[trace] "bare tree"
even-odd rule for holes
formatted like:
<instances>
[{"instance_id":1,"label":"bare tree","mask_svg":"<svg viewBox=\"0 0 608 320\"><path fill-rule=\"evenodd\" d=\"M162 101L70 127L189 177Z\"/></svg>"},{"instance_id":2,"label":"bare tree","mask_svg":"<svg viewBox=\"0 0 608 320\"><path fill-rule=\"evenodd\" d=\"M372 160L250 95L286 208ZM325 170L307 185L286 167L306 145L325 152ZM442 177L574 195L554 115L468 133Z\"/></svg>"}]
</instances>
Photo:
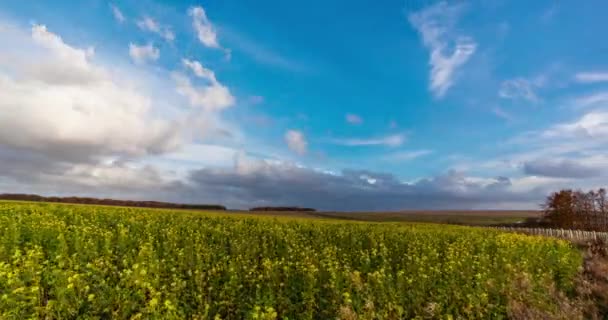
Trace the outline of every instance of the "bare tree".
<instances>
[{"instance_id":1,"label":"bare tree","mask_svg":"<svg viewBox=\"0 0 608 320\"><path fill-rule=\"evenodd\" d=\"M543 207L545 214L545 221L554 227L573 229L581 229L603 231L608 231L608 205L606 189L600 189L596 191L592 190L587 192L568 190L562 190L549 195Z\"/></svg>"}]
</instances>

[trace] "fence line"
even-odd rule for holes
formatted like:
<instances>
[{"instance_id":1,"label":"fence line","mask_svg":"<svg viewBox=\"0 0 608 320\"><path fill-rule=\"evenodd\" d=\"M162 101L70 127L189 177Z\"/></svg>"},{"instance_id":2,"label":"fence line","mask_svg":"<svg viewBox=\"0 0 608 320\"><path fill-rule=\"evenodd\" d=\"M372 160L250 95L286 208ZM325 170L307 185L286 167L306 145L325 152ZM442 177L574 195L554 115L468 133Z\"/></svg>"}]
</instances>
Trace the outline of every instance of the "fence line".
<instances>
[{"instance_id":1,"label":"fence line","mask_svg":"<svg viewBox=\"0 0 608 320\"><path fill-rule=\"evenodd\" d=\"M608 242L608 232L585 231L583 230L559 229L535 228L509 227L496 227L496 229L511 232L522 233L532 235L538 235L561 238L563 239L572 240L584 241L591 240L602 240Z\"/></svg>"}]
</instances>

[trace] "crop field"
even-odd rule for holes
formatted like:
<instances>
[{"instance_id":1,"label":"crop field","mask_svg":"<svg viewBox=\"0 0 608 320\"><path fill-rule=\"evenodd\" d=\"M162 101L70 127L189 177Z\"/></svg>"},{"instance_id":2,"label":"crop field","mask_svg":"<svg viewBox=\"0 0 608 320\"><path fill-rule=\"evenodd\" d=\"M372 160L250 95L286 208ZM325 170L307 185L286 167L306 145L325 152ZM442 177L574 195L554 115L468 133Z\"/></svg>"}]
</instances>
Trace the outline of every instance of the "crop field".
<instances>
[{"instance_id":1,"label":"crop field","mask_svg":"<svg viewBox=\"0 0 608 320\"><path fill-rule=\"evenodd\" d=\"M467 225L484 226L502 224L511 224L525 221L530 218L540 218L541 212L532 210L528 211L509 210L463 211L437 211L425 210L413 211L383 212L263 212L263 214L269 215L306 217L315 218L323 218L358 221L381 222L418 222L437 223Z\"/></svg>"},{"instance_id":2,"label":"crop field","mask_svg":"<svg viewBox=\"0 0 608 320\"><path fill-rule=\"evenodd\" d=\"M549 290L567 293L573 288L573 279L582 263L582 255L567 242L554 239L506 233L482 228L412 223L381 223L260 216L240 214L67 205L0 202L0 319L375 319L433 318L438 319L507 318L513 306L524 304L551 314L560 308Z\"/></svg>"}]
</instances>

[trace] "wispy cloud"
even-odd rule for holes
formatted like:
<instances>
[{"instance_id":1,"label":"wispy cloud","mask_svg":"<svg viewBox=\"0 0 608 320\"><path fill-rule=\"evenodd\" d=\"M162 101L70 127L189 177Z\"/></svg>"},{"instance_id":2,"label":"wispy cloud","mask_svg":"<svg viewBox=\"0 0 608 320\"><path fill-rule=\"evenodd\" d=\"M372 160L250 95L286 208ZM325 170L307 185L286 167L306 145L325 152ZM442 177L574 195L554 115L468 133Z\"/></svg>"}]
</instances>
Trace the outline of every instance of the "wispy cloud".
<instances>
[{"instance_id":1,"label":"wispy cloud","mask_svg":"<svg viewBox=\"0 0 608 320\"><path fill-rule=\"evenodd\" d=\"M146 16L137 21L136 24L141 30L155 33L165 40L170 42L175 39L175 35L169 26L164 26L160 25L157 21L150 17Z\"/></svg>"},{"instance_id":2,"label":"wispy cloud","mask_svg":"<svg viewBox=\"0 0 608 320\"><path fill-rule=\"evenodd\" d=\"M590 83L603 82L607 82L608 80L608 72L580 72L582 73L577 73L574 78L577 82L582 83Z\"/></svg>"},{"instance_id":3,"label":"wispy cloud","mask_svg":"<svg viewBox=\"0 0 608 320\"><path fill-rule=\"evenodd\" d=\"M514 119L512 115L503 109L503 108L497 106L492 109L492 113L496 115L498 117L508 121L512 121Z\"/></svg>"},{"instance_id":4,"label":"wispy cloud","mask_svg":"<svg viewBox=\"0 0 608 320\"><path fill-rule=\"evenodd\" d=\"M405 134L396 134L383 137L367 138L347 138L331 139L330 141L335 144L347 146L380 146L397 147L402 145L407 139Z\"/></svg>"},{"instance_id":5,"label":"wispy cloud","mask_svg":"<svg viewBox=\"0 0 608 320\"><path fill-rule=\"evenodd\" d=\"M126 20L126 18L122 12L116 5L112 4L110 4L110 7L112 11L112 13L115 19L120 23L124 23Z\"/></svg>"},{"instance_id":6,"label":"wispy cloud","mask_svg":"<svg viewBox=\"0 0 608 320\"><path fill-rule=\"evenodd\" d=\"M302 132L297 130L288 130L285 134L284 138L289 148L293 151L301 155L305 154L307 151L308 142L307 142L306 138Z\"/></svg>"},{"instance_id":7,"label":"wispy cloud","mask_svg":"<svg viewBox=\"0 0 608 320\"><path fill-rule=\"evenodd\" d=\"M363 119L358 115L354 114L346 114L345 117L346 122L347 122L354 125L358 125L363 123Z\"/></svg>"},{"instance_id":8,"label":"wispy cloud","mask_svg":"<svg viewBox=\"0 0 608 320\"><path fill-rule=\"evenodd\" d=\"M608 111L597 110L585 114L577 120L573 122L558 124L542 132L541 137L546 138L575 139L594 141L602 143L608 143Z\"/></svg>"},{"instance_id":9,"label":"wispy cloud","mask_svg":"<svg viewBox=\"0 0 608 320\"><path fill-rule=\"evenodd\" d=\"M188 98L192 106L201 107L207 111L218 111L230 107L235 104L236 99L231 93L229 89L218 81L213 71L205 67L198 61L194 60L182 59L183 66L193 73L197 77L206 80L205 86L201 87L197 87L193 85L188 77L178 72L172 74L173 78L177 85L176 89L179 94Z\"/></svg>"},{"instance_id":10,"label":"wispy cloud","mask_svg":"<svg viewBox=\"0 0 608 320\"><path fill-rule=\"evenodd\" d=\"M422 149L424 150L405 151L401 151L387 155L384 159L391 161L408 161L432 154L433 152L432 150Z\"/></svg>"},{"instance_id":11,"label":"wispy cloud","mask_svg":"<svg viewBox=\"0 0 608 320\"><path fill-rule=\"evenodd\" d=\"M217 81L215 74L212 70L205 68L199 61L184 59L182 59L182 64L187 68L194 73L194 75L200 78L206 79L212 83L216 83Z\"/></svg>"},{"instance_id":12,"label":"wispy cloud","mask_svg":"<svg viewBox=\"0 0 608 320\"><path fill-rule=\"evenodd\" d=\"M284 55L252 38L249 36L237 31L231 29L227 27L222 27L222 37L233 47L235 52L239 51L243 53L248 57L259 64L292 72L298 72L298 73L310 71L310 66Z\"/></svg>"},{"instance_id":13,"label":"wispy cloud","mask_svg":"<svg viewBox=\"0 0 608 320\"><path fill-rule=\"evenodd\" d=\"M171 75L176 83L176 89L177 93L187 98L193 107L199 107L206 111L217 111L233 106L236 100L228 88L215 80L215 76L204 79L208 80L208 84L204 86L200 87L193 85L188 77L178 72L175 72Z\"/></svg>"},{"instance_id":14,"label":"wispy cloud","mask_svg":"<svg viewBox=\"0 0 608 320\"><path fill-rule=\"evenodd\" d=\"M142 64L149 61L155 61L159 59L160 55L160 50L154 46L150 43L146 45L138 45L130 42L129 47L129 54L133 61L138 64Z\"/></svg>"},{"instance_id":15,"label":"wispy cloud","mask_svg":"<svg viewBox=\"0 0 608 320\"><path fill-rule=\"evenodd\" d=\"M573 108L578 108L601 107L608 107L608 91L604 91L602 92L598 92L591 94L578 97L572 101Z\"/></svg>"},{"instance_id":16,"label":"wispy cloud","mask_svg":"<svg viewBox=\"0 0 608 320\"><path fill-rule=\"evenodd\" d=\"M424 45L430 50L430 59L429 63L431 67L430 78L430 89L436 97L440 98L444 96L448 90L454 83L454 78L457 70L465 64L475 52L477 48L477 44L473 38L456 33L455 26L463 8L462 5L450 5L444 1L409 15L409 21L414 28L421 34Z\"/></svg>"},{"instance_id":17,"label":"wispy cloud","mask_svg":"<svg viewBox=\"0 0 608 320\"><path fill-rule=\"evenodd\" d=\"M502 82L498 94L500 98L507 99L521 99L526 100L530 102L538 102L541 100L536 92L537 89L543 87L545 84L546 80L544 76L538 76L530 79L521 77L513 79L506 80Z\"/></svg>"},{"instance_id":18,"label":"wispy cloud","mask_svg":"<svg viewBox=\"0 0 608 320\"><path fill-rule=\"evenodd\" d=\"M188 15L191 16L193 21L192 24L197 34L199 41L206 47L219 49L221 47L218 40L216 29L208 18L206 12L204 8L200 6L191 7L188 11Z\"/></svg>"}]
</instances>

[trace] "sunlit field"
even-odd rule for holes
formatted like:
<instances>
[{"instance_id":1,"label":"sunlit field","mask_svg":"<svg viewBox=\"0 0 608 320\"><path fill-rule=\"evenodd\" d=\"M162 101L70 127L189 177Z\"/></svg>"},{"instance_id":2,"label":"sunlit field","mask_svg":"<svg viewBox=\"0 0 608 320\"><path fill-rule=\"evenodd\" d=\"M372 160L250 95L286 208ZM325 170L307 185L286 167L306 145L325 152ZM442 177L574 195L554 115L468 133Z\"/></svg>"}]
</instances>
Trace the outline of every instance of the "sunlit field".
<instances>
[{"instance_id":1,"label":"sunlit field","mask_svg":"<svg viewBox=\"0 0 608 320\"><path fill-rule=\"evenodd\" d=\"M553 239L503 233L490 229L429 224L352 222L324 219L310 219L115 207L0 202L0 319L330 319L477 318L482 319L507 317L513 305L524 305L551 313L559 307L548 289L568 293L582 260L581 254L566 242Z\"/></svg>"}]
</instances>

